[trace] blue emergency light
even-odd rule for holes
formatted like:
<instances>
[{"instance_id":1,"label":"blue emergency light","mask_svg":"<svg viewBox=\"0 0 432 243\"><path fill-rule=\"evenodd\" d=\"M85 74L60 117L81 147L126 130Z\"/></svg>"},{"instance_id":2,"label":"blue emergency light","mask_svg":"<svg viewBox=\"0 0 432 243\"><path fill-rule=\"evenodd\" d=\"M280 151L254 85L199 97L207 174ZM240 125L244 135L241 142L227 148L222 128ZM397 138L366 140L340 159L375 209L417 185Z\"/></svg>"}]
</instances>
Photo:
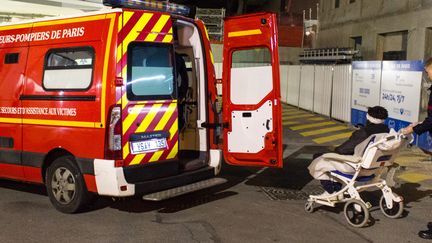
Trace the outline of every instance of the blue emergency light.
<instances>
[{"instance_id":1,"label":"blue emergency light","mask_svg":"<svg viewBox=\"0 0 432 243\"><path fill-rule=\"evenodd\" d=\"M167 1L159 1L139 0L103 0L103 4L106 6L115 7L127 8L160 11L172 13L187 16L190 14L190 8L186 6L172 3L170 3Z\"/></svg>"}]
</instances>

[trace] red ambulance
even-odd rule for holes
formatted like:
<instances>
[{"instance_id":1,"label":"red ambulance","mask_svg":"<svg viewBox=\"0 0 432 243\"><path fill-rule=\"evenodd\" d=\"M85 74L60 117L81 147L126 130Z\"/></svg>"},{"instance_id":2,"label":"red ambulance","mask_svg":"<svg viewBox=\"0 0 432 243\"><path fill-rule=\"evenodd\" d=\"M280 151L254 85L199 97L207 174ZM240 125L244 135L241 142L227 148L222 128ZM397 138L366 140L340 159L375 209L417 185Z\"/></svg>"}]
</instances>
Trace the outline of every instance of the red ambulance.
<instances>
[{"instance_id":1,"label":"red ambulance","mask_svg":"<svg viewBox=\"0 0 432 243\"><path fill-rule=\"evenodd\" d=\"M0 119L0 177L15 180L46 185L47 192L54 207L64 213L78 212L94 194L121 197L139 195L152 200L160 200L218 184L224 181L215 177L220 172L222 156L228 164L239 165L282 167L282 138L278 48L276 19L274 14L264 13L227 18L225 22L223 77L223 116L218 115L216 84L213 57L205 25L202 21L185 17L188 11L186 7L167 3L124 0L107 0L103 3L113 7L112 9L75 16L39 19L28 22L0 26ZM253 66L235 64L236 57L253 52L263 52L266 61Z\"/></svg>"}]
</instances>

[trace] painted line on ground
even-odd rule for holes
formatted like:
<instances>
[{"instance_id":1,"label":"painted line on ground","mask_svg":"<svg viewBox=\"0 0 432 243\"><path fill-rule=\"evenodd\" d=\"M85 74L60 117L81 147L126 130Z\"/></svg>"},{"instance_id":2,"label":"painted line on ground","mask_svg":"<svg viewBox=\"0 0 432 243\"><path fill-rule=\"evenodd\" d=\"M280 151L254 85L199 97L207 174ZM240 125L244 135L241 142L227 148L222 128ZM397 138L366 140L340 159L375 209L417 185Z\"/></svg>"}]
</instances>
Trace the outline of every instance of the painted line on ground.
<instances>
[{"instance_id":1,"label":"painted line on ground","mask_svg":"<svg viewBox=\"0 0 432 243\"><path fill-rule=\"evenodd\" d=\"M350 137L352 133L353 132L348 132L346 133L342 133L334 135L322 137L314 139L313 138L313 142L318 143L316 144L321 144L337 140L341 139L345 139Z\"/></svg>"},{"instance_id":2,"label":"painted line on ground","mask_svg":"<svg viewBox=\"0 0 432 243\"><path fill-rule=\"evenodd\" d=\"M328 118L320 117L313 117L315 118L310 118L306 120L314 121L318 121L329 120Z\"/></svg>"},{"instance_id":3,"label":"painted line on ground","mask_svg":"<svg viewBox=\"0 0 432 243\"><path fill-rule=\"evenodd\" d=\"M324 122L309 124L301 125L297 126L289 127L290 129L295 131L298 130L306 129L310 128L314 128L324 126L332 125L336 124L336 122L330 121L326 122Z\"/></svg>"},{"instance_id":4,"label":"painted line on ground","mask_svg":"<svg viewBox=\"0 0 432 243\"><path fill-rule=\"evenodd\" d=\"M304 132L300 133L300 135L305 136L311 136L323 134L331 132L339 131L344 130L348 130L349 128L345 126L333 126L335 127L330 127L316 130L312 131Z\"/></svg>"},{"instance_id":5,"label":"painted line on ground","mask_svg":"<svg viewBox=\"0 0 432 243\"><path fill-rule=\"evenodd\" d=\"M288 125L293 125L301 123L298 121L286 121L281 123L285 126Z\"/></svg>"},{"instance_id":6,"label":"painted line on ground","mask_svg":"<svg viewBox=\"0 0 432 243\"><path fill-rule=\"evenodd\" d=\"M290 116L286 116L282 118L285 120L294 119L301 118L312 117L315 115L309 114L303 114L305 115Z\"/></svg>"}]
</instances>

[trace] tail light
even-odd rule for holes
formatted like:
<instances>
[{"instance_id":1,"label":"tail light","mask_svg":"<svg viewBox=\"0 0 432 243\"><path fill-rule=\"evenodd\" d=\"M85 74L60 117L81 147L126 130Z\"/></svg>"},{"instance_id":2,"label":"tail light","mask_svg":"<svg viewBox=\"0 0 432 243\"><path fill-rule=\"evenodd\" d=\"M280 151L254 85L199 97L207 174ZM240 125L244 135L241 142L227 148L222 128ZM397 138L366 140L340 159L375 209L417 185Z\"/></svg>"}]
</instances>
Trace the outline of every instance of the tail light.
<instances>
[{"instance_id":1,"label":"tail light","mask_svg":"<svg viewBox=\"0 0 432 243\"><path fill-rule=\"evenodd\" d=\"M122 159L122 145L121 141L122 135L122 128L121 111L121 107L119 106L113 106L111 110L109 121L108 132L108 143L107 158L114 159Z\"/></svg>"}]
</instances>

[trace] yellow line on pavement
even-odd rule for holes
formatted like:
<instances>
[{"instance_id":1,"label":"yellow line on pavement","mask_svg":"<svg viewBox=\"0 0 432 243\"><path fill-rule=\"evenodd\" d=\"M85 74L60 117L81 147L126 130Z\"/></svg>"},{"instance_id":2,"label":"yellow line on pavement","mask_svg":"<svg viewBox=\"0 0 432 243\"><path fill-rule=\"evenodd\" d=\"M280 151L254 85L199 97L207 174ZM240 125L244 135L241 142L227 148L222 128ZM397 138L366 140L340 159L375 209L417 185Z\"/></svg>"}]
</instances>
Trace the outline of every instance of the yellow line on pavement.
<instances>
[{"instance_id":1,"label":"yellow line on pavement","mask_svg":"<svg viewBox=\"0 0 432 243\"><path fill-rule=\"evenodd\" d=\"M333 127L325 128L312 131L311 131L300 133L303 136L311 136L316 135L323 134L331 132L344 130L349 129L348 127L344 126L335 126Z\"/></svg>"},{"instance_id":2,"label":"yellow line on pavement","mask_svg":"<svg viewBox=\"0 0 432 243\"><path fill-rule=\"evenodd\" d=\"M301 125L290 127L290 129L295 131L298 130L310 128L312 128L324 126L336 124L335 122L331 121L327 122L325 122L309 124Z\"/></svg>"},{"instance_id":3,"label":"yellow line on pavement","mask_svg":"<svg viewBox=\"0 0 432 243\"><path fill-rule=\"evenodd\" d=\"M317 121L328 120L328 118L320 117L313 117L315 118L310 118L307 120L313 121Z\"/></svg>"},{"instance_id":4,"label":"yellow line on pavement","mask_svg":"<svg viewBox=\"0 0 432 243\"><path fill-rule=\"evenodd\" d=\"M299 122L297 121L285 121L281 123L284 125L290 125L299 124Z\"/></svg>"},{"instance_id":5,"label":"yellow line on pavement","mask_svg":"<svg viewBox=\"0 0 432 243\"><path fill-rule=\"evenodd\" d=\"M342 133L330 136L322 137L314 139L313 138L313 142L318 143L316 144L321 144L337 140L347 138L351 136L352 132L348 132L346 133Z\"/></svg>"},{"instance_id":6,"label":"yellow line on pavement","mask_svg":"<svg viewBox=\"0 0 432 243\"><path fill-rule=\"evenodd\" d=\"M398 176L398 178L403 180L407 182L414 183L418 183L425 180L429 180L432 179L432 176L419 173L409 172L405 173L402 173L404 174Z\"/></svg>"},{"instance_id":7,"label":"yellow line on pavement","mask_svg":"<svg viewBox=\"0 0 432 243\"><path fill-rule=\"evenodd\" d=\"M315 116L311 114L303 114L305 115L301 115L285 116L284 115L283 120L295 119L300 118L311 117Z\"/></svg>"},{"instance_id":8,"label":"yellow line on pavement","mask_svg":"<svg viewBox=\"0 0 432 243\"><path fill-rule=\"evenodd\" d=\"M305 114L309 114L303 111L292 111L294 112L288 111L284 111L283 110L282 115L292 115Z\"/></svg>"}]
</instances>

